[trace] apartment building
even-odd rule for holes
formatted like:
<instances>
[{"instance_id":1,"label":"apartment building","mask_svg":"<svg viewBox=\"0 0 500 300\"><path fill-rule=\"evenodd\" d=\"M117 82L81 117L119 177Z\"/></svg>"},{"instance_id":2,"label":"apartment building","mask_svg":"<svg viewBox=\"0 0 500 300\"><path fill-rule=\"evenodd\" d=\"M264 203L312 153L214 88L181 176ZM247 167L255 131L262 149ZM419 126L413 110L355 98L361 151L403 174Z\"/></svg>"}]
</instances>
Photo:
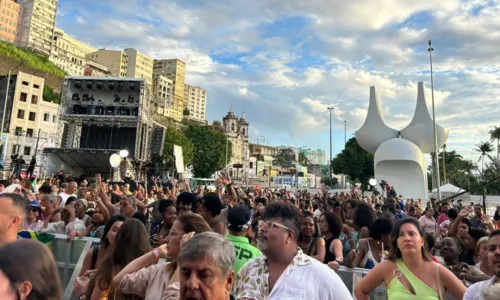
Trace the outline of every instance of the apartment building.
<instances>
[{"instance_id":1,"label":"apartment building","mask_svg":"<svg viewBox=\"0 0 500 300\"><path fill-rule=\"evenodd\" d=\"M50 55L52 50L52 43L54 34L57 11L58 4L58 0L16 0L23 8L20 20L21 25L16 37L15 43L21 46L30 48L38 52L48 55Z\"/></svg>"},{"instance_id":2,"label":"apartment building","mask_svg":"<svg viewBox=\"0 0 500 300\"><path fill-rule=\"evenodd\" d=\"M161 60L154 60L153 70L153 74L163 75L172 80L173 86L173 93L174 105L177 111L182 115L185 108L187 108L186 104L185 95L185 69L186 67L184 62L178 59L163 59Z\"/></svg>"},{"instance_id":3,"label":"apartment building","mask_svg":"<svg viewBox=\"0 0 500 300\"><path fill-rule=\"evenodd\" d=\"M55 27L52 48L52 53L49 59L55 63L60 68L70 75L75 76L82 76L84 73L86 62L86 55L93 52L97 51L97 49L67 34L61 29Z\"/></svg>"},{"instance_id":4,"label":"apartment building","mask_svg":"<svg viewBox=\"0 0 500 300\"><path fill-rule=\"evenodd\" d=\"M8 41L13 43L18 32L20 28L19 19L22 15L22 8L19 4L12 0L0 0L0 40Z\"/></svg>"},{"instance_id":5,"label":"apartment building","mask_svg":"<svg viewBox=\"0 0 500 300\"><path fill-rule=\"evenodd\" d=\"M301 149L300 152L304 154L308 160L309 164L318 165L323 165L327 164L326 159L326 153L324 150L318 149Z\"/></svg>"},{"instance_id":6,"label":"apartment building","mask_svg":"<svg viewBox=\"0 0 500 300\"><path fill-rule=\"evenodd\" d=\"M193 86L186 84L185 87L185 95L186 107L189 111L189 118L199 121L205 121L206 117L207 92L201 88L197 86Z\"/></svg>"},{"instance_id":7,"label":"apartment building","mask_svg":"<svg viewBox=\"0 0 500 300\"><path fill-rule=\"evenodd\" d=\"M110 75L113 77L127 77L128 71L128 55L124 52L120 50L110 50L103 48L91 53L87 54L86 58L94 61L105 66L109 69Z\"/></svg>"},{"instance_id":8,"label":"apartment building","mask_svg":"<svg viewBox=\"0 0 500 300\"><path fill-rule=\"evenodd\" d=\"M153 101L157 103L157 113L166 117L172 118L177 121L182 121L182 114L178 112L177 108L175 107L173 98L172 94L173 88L173 81L163 75L155 74L157 75L153 75L153 92L154 94Z\"/></svg>"},{"instance_id":9,"label":"apartment building","mask_svg":"<svg viewBox=\"0 0 500 300\"><path fill-rule=\"evenodd\" d=\"M86 63L84 67L84 76L95 77L109 77L110 73L109 68L90 59L86 59Z\"/></svg>"},{"instance_id":10,"label":"apartment building","mask_svg":"<svg viewBox=\"0 0 500 300\"><path fill-rule=\"evenodd\" d=\"M150 85L152 83L153 71L153 64L154 60L150 57L135 49L131 48L128 48L123 51L127 54L128 58L127 73L127 77L138 78L145 78Z\"/></svg>"},{"instance_id":11,"label":"apartment building","mask_svg":"<svg viewBox=\"0 0 500 300\"><path fill-rule=\"evenodd\" d=\"M2 113L2 120L5 114L4 133L2 137L2 142L0 160L5 163L4 166L10 166L11 158L11 154L17 154L27 162L36 154L38 162L41 162L42 148L57 146L58 140L57 134L58 120L58 104L43 101L44 78L21 72L17 72L19 74L11 76L6 111ZM5 94L7 82L7 76L0 76L0 104L2 108L5 100Z\"/></svg>"}]
</instances>

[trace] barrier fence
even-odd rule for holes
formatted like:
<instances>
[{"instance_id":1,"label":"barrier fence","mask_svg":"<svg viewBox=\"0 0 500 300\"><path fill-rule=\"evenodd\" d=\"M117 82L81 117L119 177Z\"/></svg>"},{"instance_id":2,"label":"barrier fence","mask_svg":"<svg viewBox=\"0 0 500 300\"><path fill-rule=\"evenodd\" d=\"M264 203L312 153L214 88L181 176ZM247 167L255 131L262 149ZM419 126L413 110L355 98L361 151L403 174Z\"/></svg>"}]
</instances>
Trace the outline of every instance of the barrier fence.
<instances>
[{"instance_id":1,"label":"barrier fence","mask_svg":"<svg viewBox=\"0 0 500 300\"><path fill-rule=\"evenodd\" d=\"M74 292L74 282L80 271L86 254L91 247L99 244L100 240L93 238L76 238L70 243L67 242L66 235L57 234L53 240L48 245L54 256L58 269L64 292L63 300L77 300L78 296ZM359 268L348 268L341 266L337 272L340 277L351 293L354 294L355 285L371 270ZM383 284L370 294L370 299L375 300L387 300L385 287ZM454 298L447 295L446 300Z\"/></svg>"}]
</instances>

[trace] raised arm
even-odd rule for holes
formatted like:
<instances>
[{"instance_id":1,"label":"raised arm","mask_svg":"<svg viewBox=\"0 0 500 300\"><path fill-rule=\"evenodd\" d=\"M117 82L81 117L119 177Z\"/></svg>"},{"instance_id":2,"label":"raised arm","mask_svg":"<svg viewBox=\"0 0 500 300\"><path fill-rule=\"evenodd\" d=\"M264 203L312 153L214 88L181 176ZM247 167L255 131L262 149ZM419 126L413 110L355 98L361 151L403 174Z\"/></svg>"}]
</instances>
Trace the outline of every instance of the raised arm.
<instances>
[{"instance_id":1,"label":"raised arm","mask_svg":"<svg viewBox=\"0 0 500 300\"><path fill-rule=\"evenodd\" d=\"M466 209L462 209L459 213L457 217L450 227L449 236L455 236L457 235L459 226L463 218L464 218L469 215L469 213Z\"/></svg>"}]
</instances>

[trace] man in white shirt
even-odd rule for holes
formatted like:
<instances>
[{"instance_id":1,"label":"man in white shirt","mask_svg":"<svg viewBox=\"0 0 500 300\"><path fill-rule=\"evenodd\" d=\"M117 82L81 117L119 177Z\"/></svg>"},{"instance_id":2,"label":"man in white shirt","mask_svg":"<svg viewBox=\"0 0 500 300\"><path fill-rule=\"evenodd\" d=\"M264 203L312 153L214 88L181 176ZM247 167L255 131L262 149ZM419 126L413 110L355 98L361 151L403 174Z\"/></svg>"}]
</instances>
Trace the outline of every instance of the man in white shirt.
<instances>
[{"instance_id":1,"label":"man in white shirt","mask_svg":"<svg viewBox=\"0 0 500 300\"><path fill-rule=\"evenodd\" d=\"M500 284L500 228L491 232L488 243L488 261L490 266L492 266L495 274L495 276L491 279L479 282L474 284L468 288L463 298L465 300L477 300L488 299L483 297L483 291Z\"/></svg>"},{"instance_id":2,"label":"man in white shirt","mask_svg":"<svg viewBox=\"0 0 500 300\"><path fill-rule=\"evenodd\" d=\"M235 288L235 298L239 300L250 299L262 300L295 299L347 300L352 298L347 288L337 274L327 266L303 253L297 243L300 228L299 211L293 204L282 201L277 201L267 206L259 226L259 232L258 247L265 256L256 258L243 266L239 273Z\"/></svg>"},{"instance_id":3,"label":"man in white shirt","mask_svg":"<svg viewBox=\"0 0 500 300\"><path fill-rule=\"evenodd\" d=\"M76 192L78 188L78 184L74 181L69 183L64 192L61 192L58 196L58 203L59 203L58 207L62 209L62 207L63 209L68 198L72 196L77 197L75 193Z\"/></svg>"}]
</instances>

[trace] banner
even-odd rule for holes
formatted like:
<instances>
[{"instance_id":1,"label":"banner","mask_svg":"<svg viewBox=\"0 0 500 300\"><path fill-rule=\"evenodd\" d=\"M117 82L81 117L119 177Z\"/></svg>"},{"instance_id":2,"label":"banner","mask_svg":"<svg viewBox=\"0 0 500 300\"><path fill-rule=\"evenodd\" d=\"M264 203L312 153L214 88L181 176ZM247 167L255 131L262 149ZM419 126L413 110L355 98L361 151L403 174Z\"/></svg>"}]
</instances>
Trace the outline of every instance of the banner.
<instances>
[{"instance_id":1,"label":"banner","mask_svg":"<svg viewBox=\"0 0 500 300\"><path fill-rule=\"evenodd\" d=\"M183 154L182 147L178 146L179 145L174 145L174 150L175 164L177 172L178 173L184 173L184 169Z\"/></svg>"}]
</instances>

